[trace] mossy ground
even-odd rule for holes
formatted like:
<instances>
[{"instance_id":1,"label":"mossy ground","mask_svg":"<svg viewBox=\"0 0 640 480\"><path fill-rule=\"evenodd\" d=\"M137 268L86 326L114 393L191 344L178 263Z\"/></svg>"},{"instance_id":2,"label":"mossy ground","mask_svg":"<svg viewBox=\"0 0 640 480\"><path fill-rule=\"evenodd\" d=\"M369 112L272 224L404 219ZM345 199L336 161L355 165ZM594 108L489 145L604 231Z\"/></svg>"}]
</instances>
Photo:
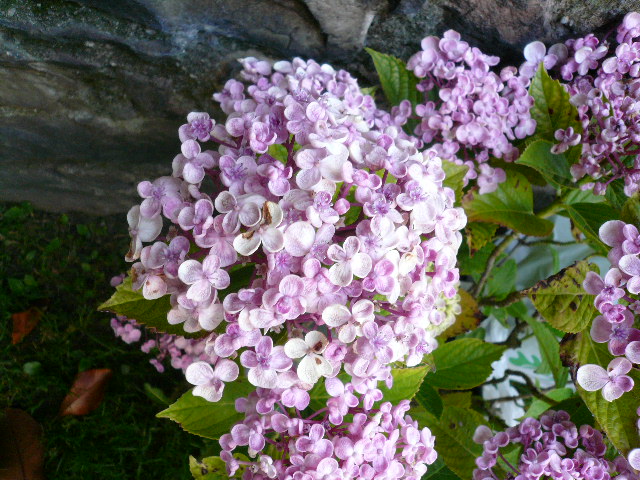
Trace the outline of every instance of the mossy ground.
<instances>
[{"instance_id":1,"label":"mossy ground","mask_svg":"<svg viewBox=\"0 0 640 480\"><path fill-rule=\"evenodd\" d=\"M9 406L26 410L42 425L44 431L45 471L47 479L189 479L188 455L203 456L209 448L202 439L185 433L175 423L154 417L165 406L145 394L145 383L160 389L172 400L187 389L182 374L168 367L166 373L160 374L148 363L149 357L135 345L128 345L115 338L109 324L110 315L96 311L96 306L111 295L110 278L127 268L122 256L128 245L125 216L95 217L53 214L36 211L27 204L14 205L0 204L0 410ZM59 417L59 408L77 373L92 368L110 368L113 372L104 400L97 410L84 417ZM43 312L39 325L17 345L11 345L11 314L36 306Z\"/></svg>"}]
</instances>

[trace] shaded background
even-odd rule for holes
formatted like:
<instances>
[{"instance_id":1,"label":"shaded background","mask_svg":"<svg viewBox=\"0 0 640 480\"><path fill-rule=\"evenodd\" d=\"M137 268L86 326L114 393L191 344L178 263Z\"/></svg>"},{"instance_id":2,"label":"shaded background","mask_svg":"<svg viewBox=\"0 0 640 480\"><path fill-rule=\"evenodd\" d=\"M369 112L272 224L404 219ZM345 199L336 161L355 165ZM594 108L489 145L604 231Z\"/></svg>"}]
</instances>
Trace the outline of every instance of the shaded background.
<instances>
[{"instance_id":1,"label":"shaded background","mask_svg":"<svg viewBox=\"0 0 640 480\"><path fill-rule=\"evenodd\" d=\"M594 31L607 31L629 10L640 9L640 0L131 0L82 0L68 1L0 0L0 201L30 201L42 209L103 214L125 212L134 201L137 181L169 173L171 160L178 150L177 129L190 110L215 111L211 95L239 70L238 57L252 56L279 59L301 56L346 67L366 86L375 82L371 63L362 49L364 45L406 59L419 48L421 38L452 28L459 30L466 40L517 65L522 61L520 51L525 44L537 38L549 43Z\"/></svg>"}]
</instances>

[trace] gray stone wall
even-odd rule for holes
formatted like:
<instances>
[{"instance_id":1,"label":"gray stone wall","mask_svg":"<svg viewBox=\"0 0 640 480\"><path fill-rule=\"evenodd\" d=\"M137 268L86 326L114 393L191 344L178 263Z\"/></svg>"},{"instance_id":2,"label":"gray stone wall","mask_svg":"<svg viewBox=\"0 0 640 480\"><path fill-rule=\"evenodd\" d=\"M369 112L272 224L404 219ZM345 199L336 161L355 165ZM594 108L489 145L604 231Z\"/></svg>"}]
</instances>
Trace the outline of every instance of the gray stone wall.
<instances>
[{"instance_id":1,"label":"gray stone wall","mask_svg":"<svg viewBox=\"0 0 640 480\"><path fill-rule=\"evenodd\" d=\"M458 29L469 42L518 65L522 46L535 38L551 42L592 31L606 31L628 11L640 9L639 0L179 0L0 0L0 201L31 201L41 208L60 211L75 210L98 214L126 211L135 199L136 182L170 172L170 161L178 150L177 128L190 110L216 111L210 95L238 72L237 58L251 55L268 58L310 57L350 69L366 86L372 82L372 65L361 49L365 46L407 58L425 35L438 34L449 28Z\"/></svg>"}]
</instances>

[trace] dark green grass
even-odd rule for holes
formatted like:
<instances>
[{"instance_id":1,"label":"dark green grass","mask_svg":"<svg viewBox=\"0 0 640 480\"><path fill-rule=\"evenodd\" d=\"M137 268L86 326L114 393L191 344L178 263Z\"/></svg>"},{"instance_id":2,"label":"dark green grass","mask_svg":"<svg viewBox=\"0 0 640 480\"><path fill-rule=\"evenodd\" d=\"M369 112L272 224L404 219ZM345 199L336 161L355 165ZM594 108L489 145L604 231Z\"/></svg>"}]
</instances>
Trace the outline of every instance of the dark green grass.
<instances>
[{"instance_id":1,"label":"dark green grass","mask_svg":"<svg viewBox=\"0 0 640 480\"><path fill-rule=\"evenodd\" d=\"M110 278L126 268L123 257L128 245L125 216L105 217L90 217L59 215L35 211L28 205L0 205L0 409L10 406L27 410L43 427L46 453L45 470L48 479L188 479L188 454L199 456L208 450L203 441L182 431L176 423L154 417L164 406L145 394L144 383L160 388L172 400L187 389L182 374L168 367L166 373L160 374L148 363L149 357L140 351L137 345L127 345L115 338L109 325L110 315L94 311L96 306L111 295ZM77 373L92 368L111 368L113 374L104 400L98 409L84 417L58 417L59 408ZM40 308L44 313L38 326L18 345L11 345L11 315L33 306Z\"/></svg>"}]
</instances>

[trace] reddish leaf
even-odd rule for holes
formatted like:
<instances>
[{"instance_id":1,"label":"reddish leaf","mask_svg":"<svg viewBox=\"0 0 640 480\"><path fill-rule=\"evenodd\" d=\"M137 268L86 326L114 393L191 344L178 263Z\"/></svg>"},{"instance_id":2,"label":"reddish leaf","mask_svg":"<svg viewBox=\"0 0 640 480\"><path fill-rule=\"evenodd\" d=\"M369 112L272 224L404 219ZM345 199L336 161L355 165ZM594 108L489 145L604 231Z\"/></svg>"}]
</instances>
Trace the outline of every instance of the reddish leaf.
<instances>
[{"instance_id":1,"label":"reddish leaf","mask_svg":"<svg viewBox=\"0 0 640 480\"><path fill-rule=\"evenodd\" d=\"M8 408L0 419L0 465L0 480L43 480L44 449L41 442L42 428L28 413L20 409Z\"/></svg>"},{"instance_id":2,"label":"reddish leaf","mask_svg":"<svg viewBox=\"0 0 640 480\"><path fill-rule=\"evenodd\" d=\"M92 369L78 374L70 391L62 402L60 412L61 416L70 415L85 415L96 409L103 400L107 383L112 374L111 369Z\"/></svg>"},{"instance_id":3,"label":"reddish leaf","mask_svg":"<svg viewBox=\"0 0 640 480\"><path fill-rule=\"evenodd\" d=\"M13 314L12 317L13 322L12 343L14 345L22 341L22 339L32 331L39 322L42 315L41 311L34 307L33 307L28 310L23 312Z\"/></svg>"}]
</instances>

